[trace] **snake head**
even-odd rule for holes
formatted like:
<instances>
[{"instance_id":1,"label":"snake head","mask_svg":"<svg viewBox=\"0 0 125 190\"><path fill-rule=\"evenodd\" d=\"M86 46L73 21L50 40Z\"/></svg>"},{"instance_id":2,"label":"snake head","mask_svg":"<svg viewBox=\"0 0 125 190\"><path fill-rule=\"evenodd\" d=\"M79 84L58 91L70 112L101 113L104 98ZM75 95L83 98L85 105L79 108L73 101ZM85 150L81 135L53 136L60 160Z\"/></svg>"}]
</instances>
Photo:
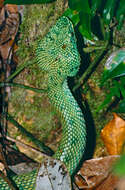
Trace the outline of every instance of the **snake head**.
<instances>
[{"instance_id":1,"label":"snake head","mask_svg":"<svg viewBox=\"0 0 125 190\"><path fill-rule=\"evenodd\" d=\"M75 76L78 71L80 63L80 57L77 48L75 35L72 23L71 22L68 18L63 16L57 22L50 30L48 34L41 40L36 51L37 60L39 65L41 69L50 73L54 73L57 72L57 74L63 76L63 78L69 76Z\"/></svg>"}]
</instances>

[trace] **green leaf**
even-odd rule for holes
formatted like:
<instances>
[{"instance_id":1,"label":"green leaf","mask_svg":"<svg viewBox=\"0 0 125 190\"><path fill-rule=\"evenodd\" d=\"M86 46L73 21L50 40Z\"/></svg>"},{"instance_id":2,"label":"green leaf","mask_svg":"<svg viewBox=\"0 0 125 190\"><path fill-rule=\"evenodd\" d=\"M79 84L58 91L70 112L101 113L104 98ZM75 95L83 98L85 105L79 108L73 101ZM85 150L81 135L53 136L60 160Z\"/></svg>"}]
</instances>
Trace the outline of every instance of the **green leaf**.
<instances>
[{"instance_id":1,"label":"green leaf","mask_svg":"<svg viewBox=\"0 0 125 190\"><path fill-rule=\"evenodd\" d=\"M114 87L109 90L112 92L112 96L118 96L116 97L120 98L120 95L119 82L115 80L114 79L113 84Z\"/></svg>"},{"instance_id":2,"label":"green leaf","mask_svg":"<svg viewBox=\"0 0 125 190\"><path fill-rule=\"evenodd\" d=\"M81 0L68 0L68 2L69 8L75 10L80 11L82 9L81 4Z\"/></svg>"},{"instance_id":3,"label":"green leaf","mask_svg":"<svg viewBox=\"0 0 125 190\"><path fill-rule=\"evenodd\" d=\"M99 106L98 107L96 111L97 112L98 112L103 109L106 105L110 103L112 99L112 93L109 93L101 105Z\"/></svg>"},{"instance_id":4,"label":"green leaf","mask_svg":"<svg viewBox=\"0 0 125 190\"><path fill-rule=\"evenodd\" d=\"M122 97L125 98L125 77L120 77L120 83L119 87L121 92Z\"/></svg>"},{"instance_id":5,"label":"green leaf","mask_svg":"<svg viewBox=\"0 0 125 190\"><path fill-rule=\"evenodd\" d=\"M118 16L120 17L116 19L118 19L118 23L117 28L119 31L123 25L125 16L123 13L122 15Z\"/></svg>"},{"instance_id":6,"label":"green leaf","mask_svg":"<svg viewBox=\"0 0 125 190\"><path fill-rule=\"evenodd\" d=\"M114 14L114 12L116 4L116 0L107 0L106 4L103 11L103 16L105 24L109 25L112 18L113 18Z\"/></svg>"},{"instance_id":7,"label":"green leaf","mask_svg":"<svg viewBox=\"0 0 125 190\"><path fill-rule=\"evenodd\" d=\"M118 77L123 76L125 75L125 62L123 62L119 64L110 74L110 78L114 78Z\"/></svg>"},{"instance_id":8,"label":"green leaf","mask_svg":"<svg viewBox=\"0 0 125 190\"><path fill-rule=\"evenodd\" d=\"M113 170L115 174L118 174L116 175L123 177L121 176L125 176L125 155L122 155L118 161L116 163Z\"/></svg>"},{"instance_id":9,"label":"green leaf","mask_svg":"<svg viewBox=\"0 0 125 190\"><path fill-rule=\"evenodd\" d=\"M101 105L97 108L97 112L101 110L102 109L111 102L112 98L112 97L117 96L119 99L120 97L120 90L118 81L113 81L113 86L114 87L110 88L110 93L108 94L107 95L105 99Z\"/></svg>"},{"instance_id":10,"label":"green leaf","mask_svg":"<svg viewBox=\"0 0 125 190\"><path fill-rule=\"evenodd\" d=\"M90 8L89 1L87 0L81 0L82 4L81 2L82 8L82 12L89 14L91 14L91 9Z\"/></svg>"},{"instance_id":11,"label":"green leaf","mask_svg":"<svg viewBox=\"0 0 125 190\"><path fill-rule=\"evenodd\" d=\"M118 24L117 29L120 30L123 25L125 16L125 6L124 5L125 1L124 0L120 0L119 2L119 6L116 13L116 18L118 22Z\"/></svg>"},{"instance_id":12,"label":"green leaf","mask_svg":"<svg viewBox=\"0 0 125 190\"><path fill-rule=\"evenodd\" d=\"M118 108L114 110L115 112L120 113L125 113L125 99L124 99L120 101Z\"/></svg>"},{"instance_id":13,"label":"green leaf","mask_svg":"<svg viewBox=\"0 0 125 190\"><path fill-rule=\"evenodd\" d=\"M116 17L119 22L119 19L121 15L125 15L125 8L124 4L125 6L125 1L124 0L120 0L119 2L119 6L116 13Z\"/></svg>"},{"instance_id":14,"label":"green leaf","mask_svg":"<svg viewBox=\"0 0 125 190\"><path fill-rule=\"evenodd\" d=\"M88 0L82 1L84 0L81 0L82 4L81 2L81 7L83 7L82 11L79 12L80 22L79 30L82 35L88 39L90 40L94 39L92 38L91 27L91 11Z\"/></svg>"},{"instance_id":15,"label":"green leaf","mask_svg":"<svg viewBox=\"0 0 125 190\"><path fill-rule=\"evenodd\" d=\"M119 87L121 92L122 97L124 97L125 99L125 86L120 85Z\"/></svg>"},{"instance_id":16,"label":"green leaf","mask_svg":"<svg viewBox=\"0 0 125 190\"><path fill-rule=\"evenodd\" d=\"M64 14L62 15L69 17L72 22L74 25L75 26L79 23L80 19L79 17L79 13L76 11L69 8L64 12Z\"/></svg>"},{"instance_id":17,"label":"green leaf","mask_svg":"<svg viewBox=\"0 0 125 190\"><path fill-rule=\"evenodd\" d=\"M115 52L110 55L106 62L104 71L102 77L101 81L103 81L100 83L104 84L103 83L110 78L116 78L114 77L124 76L125 74L125 62L124 64L125 58L125 48L123 48Z\"/></svg>"},{"instance_id":18,"label":"green leaf","mask_svg":"<svg viewBox=\"0 0 125 190\"><path fill-rule=\"evenodd\" d=\"M122 62L125 60L125 48L123 48L119 49L119 50L114 52L109 56L108 60L107 60L105 65L106 69L111 71L115 68Z\"/></svg>"},{"instance_id":19,"label":"green leaf","mask_svg":"<svg viewBox=\"0 0 125 190\"><path fill-rule=\"evenodd\" d=\"M86 13L80 12L80 23L79 30L82 35L88 39L92 40L91 27L91 15Z\"/></svg>"},{"instance_id":20,"label":"green leaf","mask_svg":"<svg viewBox=\"0 0 125 190\"><path fill-rule=\"evenodd\" d=\"M30 4L37 4L50 3L56 1L54 0L5 0L4 3L5 4L15 4L19 5Z\"/></svg>"},{"instance_id":21,"label":"green leaf","mask_svg":"<svg viewBox=\"0 0 125 190\"><path fill-rule=\"evenodd\" d=\"M96 12L98 9L99 9L102 2L99 0L92 0L91 3L91 11L94 16Z\"/></svg>"},{"instance_id":22,"label":"green leaf","mask_svg":"<svg viewBox=\"0 0 125 190\"><path fill-rule=\"evenodd\" d=\"M91 13L91 11L88 0L68 0L69 8L74 9L72 10L83 11L89 14Z\"/></svg>"}]
</instances>

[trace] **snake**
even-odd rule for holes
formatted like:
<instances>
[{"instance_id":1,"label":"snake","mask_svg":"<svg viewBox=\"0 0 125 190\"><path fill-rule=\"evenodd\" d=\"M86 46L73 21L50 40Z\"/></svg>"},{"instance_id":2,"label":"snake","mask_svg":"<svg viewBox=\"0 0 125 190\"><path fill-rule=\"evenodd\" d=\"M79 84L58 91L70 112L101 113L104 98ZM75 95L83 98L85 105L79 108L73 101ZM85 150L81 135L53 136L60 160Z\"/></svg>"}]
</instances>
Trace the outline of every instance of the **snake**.
<instances>
[{"instance_id":1,"label":"snake","mask_svg":"<svg viewBox=\"0 0 125 190\"><path fill-rule=\"evenodd\" d=\"M41 70L46 72L48 77L48 94L49 100L52 105L56 111L61 121L62 127L62 137L59 145L53 157L58 160L62 161L65 165L71 177L74 174L83 156L85 150L86 144L86 126L84 117L80 107L74 97L69 87L68 82L68 77L74 77L79 70L80 62L80 56L77 47L77 43L73 26L72 22L70 21L68 17L63 16L58 19L56 23L50 30L45 37L40 40L36 49L36 57L38 65ZM17 175L13 177L13 179L19 188L20 190L24 190L24 189L28 190L35 189L35 183L38 172L35 170L31 172L21 175ZM0 179L0 190L10 190L10 189L6 182L2 179Z\"/></svg>"}]
</instances>

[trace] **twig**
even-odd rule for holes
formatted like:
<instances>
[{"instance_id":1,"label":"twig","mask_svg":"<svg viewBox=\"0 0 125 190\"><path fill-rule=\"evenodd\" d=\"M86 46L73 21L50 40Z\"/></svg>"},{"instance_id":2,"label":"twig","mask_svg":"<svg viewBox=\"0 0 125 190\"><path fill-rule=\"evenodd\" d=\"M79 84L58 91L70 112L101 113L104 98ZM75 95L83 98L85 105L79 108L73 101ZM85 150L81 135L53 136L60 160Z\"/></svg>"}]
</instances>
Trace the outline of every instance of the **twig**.
<instances>
[{"instance_id":1,"label":"twig","mask_svg":"<svg viewBox=\"0 0 125 190\"><path fill-rule=\"evenodd\" d=\"M107 53L111 46L111 44L110 46L108 42L107 42L105 47L100 53L98 57L96 57L96 58L87 69L79 79L77 82L77 83L73 89L74 92L78 87L79 89L80 85L85 83L90 76L94 71L94 67L95 69L102 60Z\"/></svg>"},{"instance_id":2,"label":"twig","mask_svg":"<svg viewBox=\"0 0 125 190\"><path fill-rule=\"evenodd\" d=\"M73 190L80 190L78 186L74 183L73 184Z\"/></svg>"},{"instance_id":3,"label":"twig","mask_svg":"<svg viewBox=\"0 0 125 190\"><path fill-rule=\"evenodd\" d=\"M17 83L10 83L4 82L0 82L0 87L7 86L9 86L14 87L12 86L26 89L29 90L31 90L38 93L45 93L49 90L45 89L43 89L33 88L29 86Z\"/></svg>"},{"instance_id":4,"label":"twig","mask_svg":"<svg viewBox=\"0 0 125 190\"><path fill-rule=\"evenodd\" d=\"M29 132L18 123L10 114L6 113L7 117L7 120L11 122L13 125L14 123L14 126L18 128L22 134L26 136L33 142L34 142L35 146L36 144L38 148L39 147L41 151L42 151L46 154L50 156L51 156L55 153L53 151L42 142L37 139Z\"/></svg>"},{"instance_id":5,"label":"twig","mask_svg":"<svg viewBox=\"0 0 125 190\"><path fill-rule=\"evenodd\" d=\"M6 170L7 171L8 170L9 172L9 168L6 161L4 153L2 149L3 149L3 146L0 142L0 154L1 160L3 163Z\"/></svg>"},{"instance_id":6,"label":"twig","mask_svg":"<svg viewBox=\"0 0 125 190\"><path fill-rule=\"evenodd\" d=\"M11 137L7 136L7 138L6 136L7 140L11 141L27 149L30 149L35 152L43 155L44 157L45 155L45 154L36 148L35 148L30 145L24 143L18 140L16 140Z\"/></svg>"},{"instance_id":7,"label":"twig","mask_svg":"<svg viewBox=\"0 0 125 190\"><path fill-rule=\"evenodd\" d=\"M11 80L22 71L25 67L31 65L29 63L25 63L21 65L20 65L13 74L10 75L6 80L6 82L9 82Z\"/></svg>"}]
</instances>

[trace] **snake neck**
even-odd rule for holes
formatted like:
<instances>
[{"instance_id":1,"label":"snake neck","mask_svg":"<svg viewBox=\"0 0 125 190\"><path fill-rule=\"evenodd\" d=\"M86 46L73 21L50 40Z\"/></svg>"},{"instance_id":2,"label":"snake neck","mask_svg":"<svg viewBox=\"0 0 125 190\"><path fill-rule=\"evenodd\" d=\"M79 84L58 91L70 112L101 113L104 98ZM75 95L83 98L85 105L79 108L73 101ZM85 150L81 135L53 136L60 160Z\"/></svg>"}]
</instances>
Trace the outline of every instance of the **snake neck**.
<instances>
[{"instance_id":1,"label":"snake neck","mask_svg":"<svg viewBox=\"0 0 125 190\"><path fill-rule=\"evenodd\" d=\"M55 153L54 157L64 162L71 176L74 173L83 155L85 147L86 137L86 132L85 123L82 112L72 94L68 86L67 81L66 79L60 79L61 81L56 80L52 82L51 79L52 79L50 76L49 81L49 90L48 95L51 103L54 107L59 115L61 119L62 125L62 139L56 153Z\"/></svg>"},{"instance_id":2,"label":"snake neck","mask_svg":"<svg viewBox=\"0 0 125 190\"><path fill-rule=\"evenodd\" d=\"M82 112L74 98L67 84L67 77L71 77L75 76L78 71L80 63L80 57L77 48L75 34L72 23L70 21L67 17L61 17L57 22L50 30L48 34L41 40L39 44L36 52L38 63L41 69L48 73L48 95L51 103L61 118L63 131L62 135L62 139L59 146L57 151L54 156L55 158L60 160L64 162L71 176L74 173L82 157L85 148L86 136L86 132L85 123Z\"/></svg>"}]
</instances>

